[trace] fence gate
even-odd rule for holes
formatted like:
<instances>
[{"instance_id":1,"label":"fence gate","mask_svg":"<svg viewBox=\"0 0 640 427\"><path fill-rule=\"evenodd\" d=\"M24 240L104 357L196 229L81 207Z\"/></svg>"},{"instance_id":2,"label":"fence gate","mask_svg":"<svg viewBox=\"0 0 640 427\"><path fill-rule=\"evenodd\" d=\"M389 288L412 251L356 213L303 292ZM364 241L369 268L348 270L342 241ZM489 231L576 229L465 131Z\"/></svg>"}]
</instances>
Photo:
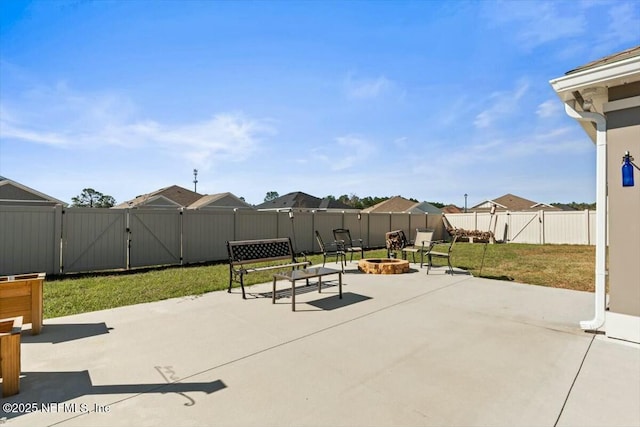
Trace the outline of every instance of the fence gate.
<instances>
[{"instance_id":1,"label":"fence gate","mask_svg":"<svg viewBox=\"0 0 640 427\"><path fill-rule=\"evenodd\" d=\"M181 249L181 220L182 212L177 210L143 209L128 210L129 252L129 267L140 267L154 265L180 264L182 260Z\"/></svg>"},{"instance_id":2,"label":"fence gate","mask_svg":"<svg viewBox=\"0 0 640 427\"><path fill-rule=\"evenodd\" d=\"M541 212L510 212L507 222L507 234L510 242L517 243L531 243L538 244L543 243L541 227Z\"/></svg>"},{"instance_id":3,"label":"fence gate","mask_svg":"<svg viewBox=\"0 0 640 427\"><path fill-rule=\"evenodd\" d=\"M126 268L126 211L110 209L74 208L64 209L62 232L63 251L62 264L62 269L64 273Z\"/></svg>"}]
</instances>

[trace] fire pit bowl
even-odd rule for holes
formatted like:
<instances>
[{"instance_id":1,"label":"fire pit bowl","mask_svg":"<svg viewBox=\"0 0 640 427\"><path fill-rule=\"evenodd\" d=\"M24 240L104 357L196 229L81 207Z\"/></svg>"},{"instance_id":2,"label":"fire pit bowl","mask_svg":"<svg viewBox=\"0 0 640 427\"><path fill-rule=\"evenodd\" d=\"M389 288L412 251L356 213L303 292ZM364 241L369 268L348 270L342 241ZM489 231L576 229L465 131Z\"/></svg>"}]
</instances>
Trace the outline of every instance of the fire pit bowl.
<instances>
[{"instance_id":1,"label":"fire pit bowl","mask_svg":"<svg viewBox=\"0 0 640 427\"><path fill-rule=\"evenodd\" d=\"M363 272L369 274L400 274L409 272L409 261L400 259L378 258L370 258L368 259L361 259L358 263L358 269Z\"/></svg>"}]
</instances>

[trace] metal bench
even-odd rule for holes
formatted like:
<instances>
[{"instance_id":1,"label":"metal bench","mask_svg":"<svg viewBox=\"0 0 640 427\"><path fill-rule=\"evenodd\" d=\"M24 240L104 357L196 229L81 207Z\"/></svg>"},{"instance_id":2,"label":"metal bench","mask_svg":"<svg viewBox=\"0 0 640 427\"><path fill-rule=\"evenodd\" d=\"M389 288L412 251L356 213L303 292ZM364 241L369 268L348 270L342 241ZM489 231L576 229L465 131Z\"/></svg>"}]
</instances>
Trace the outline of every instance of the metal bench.
<instances>
[{"instance_id":1,"label":"metal bench","mask_svg":"<svg viewBox=\"0 0 640 427\"><path fill-rule=\"evenodd\" d=\"M235 279L240 283L243 299L246 299L244 284L244 275L255 272L279 269L290 268L293 270L299 267L305 268L311 264L303 253L304 261L298 261L295 256L290 238L277 238L271 239L232 241L227 241L227 249L229 257L230 278L228 292L231 292L233 281ZM255 265L257 264L281 261L271 265Z\"/></svg>"}]
</instances>

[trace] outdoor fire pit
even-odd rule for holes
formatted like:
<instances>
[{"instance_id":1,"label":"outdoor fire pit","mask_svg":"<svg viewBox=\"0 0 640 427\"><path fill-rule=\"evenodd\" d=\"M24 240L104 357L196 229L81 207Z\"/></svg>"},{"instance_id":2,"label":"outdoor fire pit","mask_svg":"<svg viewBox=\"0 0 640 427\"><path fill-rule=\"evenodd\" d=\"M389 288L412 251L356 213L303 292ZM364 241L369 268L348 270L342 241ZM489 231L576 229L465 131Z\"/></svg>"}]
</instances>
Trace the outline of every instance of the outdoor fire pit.
<instances>
[{"instance_id":1,"label":"outdoor fire pit","mask_svg":"<svg viewBox=\"0 0 640 427\"><path fill-rule=\"evenodd\" d=\"M369 259L363 259L359 260L358 265L359 270L368 274L400 274L409 272L409 261L400 259L380 258L371 258Z\"/></svg>"}]
</instances>

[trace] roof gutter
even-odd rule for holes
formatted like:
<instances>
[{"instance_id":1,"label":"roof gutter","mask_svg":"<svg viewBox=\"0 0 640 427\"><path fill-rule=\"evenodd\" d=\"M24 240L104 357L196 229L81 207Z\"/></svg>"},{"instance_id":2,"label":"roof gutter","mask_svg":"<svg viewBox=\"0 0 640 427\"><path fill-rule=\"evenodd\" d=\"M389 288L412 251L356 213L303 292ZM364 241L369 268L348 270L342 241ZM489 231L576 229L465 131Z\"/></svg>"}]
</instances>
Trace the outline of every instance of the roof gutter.
<instances>
[{"instance_id":1,"label":"roof gutter","mask_svg":"<svg viewBox=\"0 0 640 427\"><path fill-rule=\"evenodd\" d=\"M614 82L624 83L637 74L640 61L640 55L618 61L569 73L562 77L550 81L553 88L564 101L570 101L572 91L600 85L605 81L610 85Z\"/></svg>"},{"instance_id":2,"label":"roof gutter","mask_svg":"<svg viewBox=\"0 0 640 427\"><path fill-rule=\"evenodd\" d=\"M596 124L596 152L597 156L596 165L596 235L596 256L595 279L595 314L593 319L579 322L583 330L596 330L603 326L605 320L606 298L606 255L607 233L607 154L606 119L604 115L598 113L583 111L578 112L574 107L576 100L565 102L565 112L571 117L580 121L588 121Z\"/></svg>"}]
</instances>

